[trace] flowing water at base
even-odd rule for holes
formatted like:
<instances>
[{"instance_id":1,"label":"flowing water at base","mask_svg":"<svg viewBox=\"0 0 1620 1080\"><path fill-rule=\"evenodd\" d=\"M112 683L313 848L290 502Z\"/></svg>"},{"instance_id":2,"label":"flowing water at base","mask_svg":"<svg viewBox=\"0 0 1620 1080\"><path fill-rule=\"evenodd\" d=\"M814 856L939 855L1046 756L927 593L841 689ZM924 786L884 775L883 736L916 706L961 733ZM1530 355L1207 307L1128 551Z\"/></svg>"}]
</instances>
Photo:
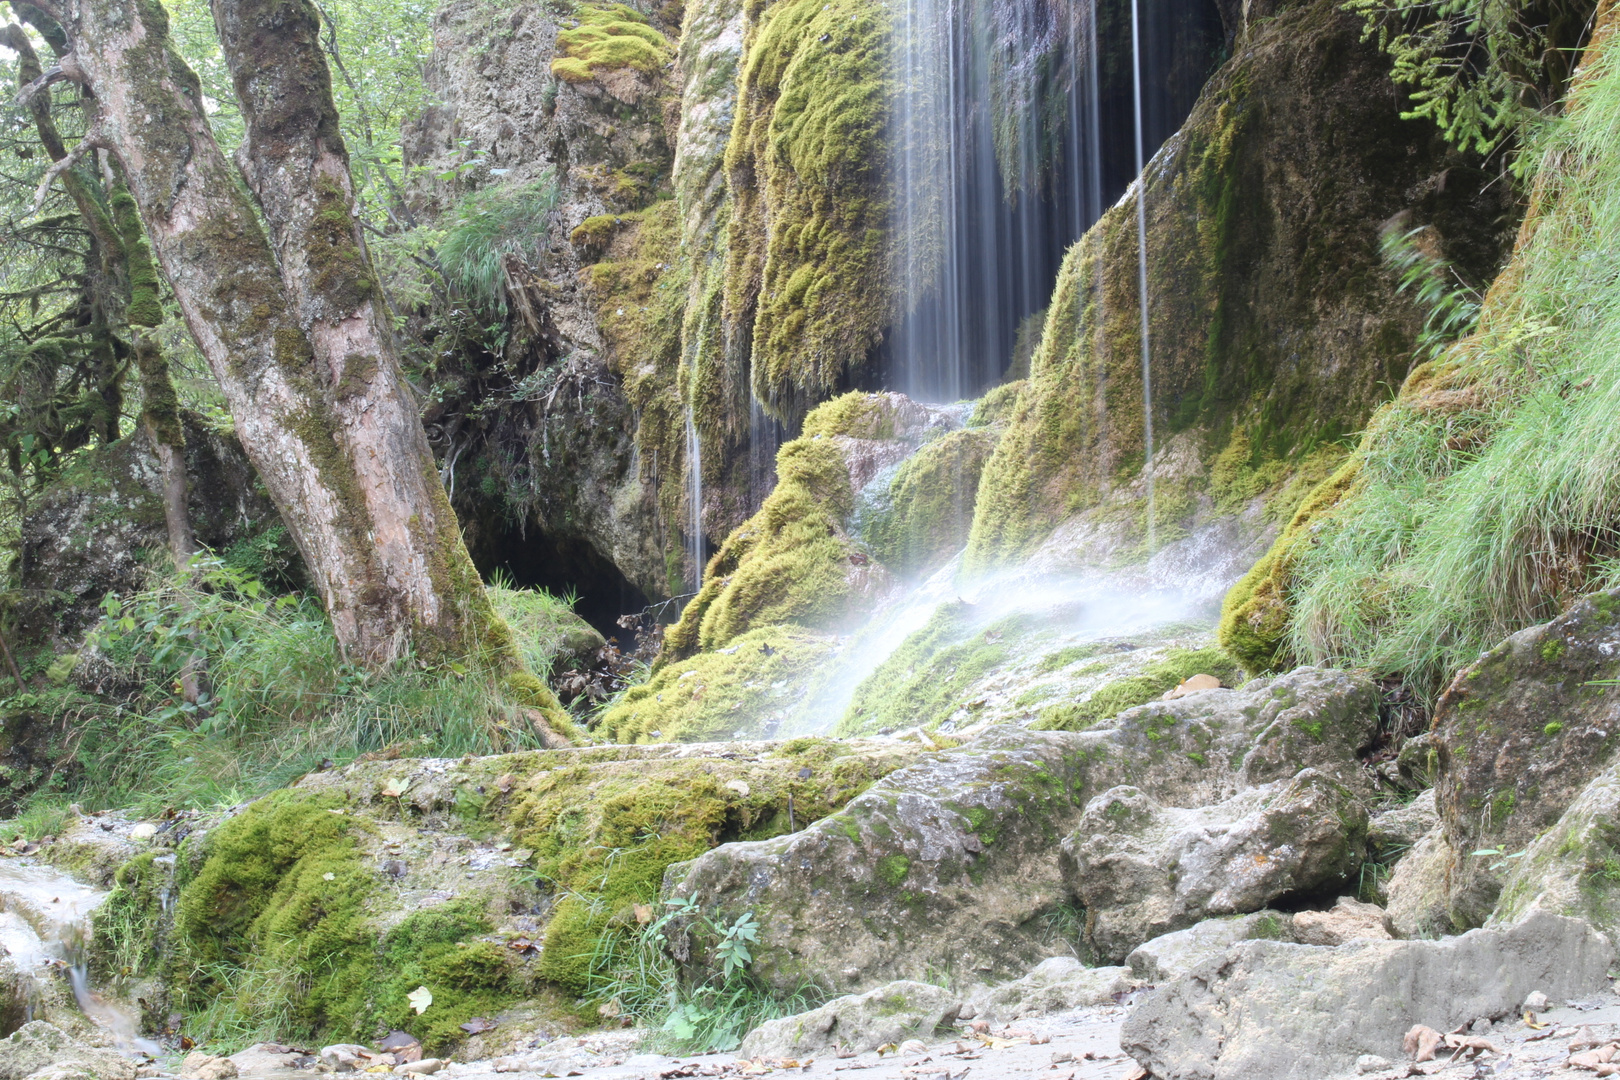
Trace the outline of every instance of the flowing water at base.
<instances>
[{"instance_id":1,"label":"flowing water at base","mask_svg":"<svg viewBox=\"0 0 1620 1080\"><path fill-rule=\"evenodd\" d=\"M96 992L89 984L88 953L92 914L108 894L84 885L49 866L21 858L0 859L0 941L20 977L31 983L26 1016L32 1019L50 981L65 972L79 1008L111 1037L116 1047L126 1053L158 1054L160 1046L138 1035L138 1016Z\"/></svg>"}]
</instances>

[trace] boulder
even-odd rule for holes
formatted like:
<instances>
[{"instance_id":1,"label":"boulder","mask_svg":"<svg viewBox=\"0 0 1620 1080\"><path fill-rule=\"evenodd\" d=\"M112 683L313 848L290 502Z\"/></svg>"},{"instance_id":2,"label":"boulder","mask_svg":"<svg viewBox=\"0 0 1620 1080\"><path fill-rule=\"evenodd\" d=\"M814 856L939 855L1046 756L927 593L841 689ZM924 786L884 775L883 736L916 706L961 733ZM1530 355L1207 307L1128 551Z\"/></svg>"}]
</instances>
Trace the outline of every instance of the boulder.
<instances>
[{"instance_id":1,"label":"boulder","mask_svg":"<svg viewBox=\"0 0 1620 1080\"><path fill-rule=\"evenodd\" d=\"M1190 809L1167 808L1134 786L1116 787L1092 800L1062 848L1065 879L1086 909L1092 942L1103 957L1123 959L1136 945L1167 932L1190 927L1208 917L1258 911L1283 895L1339 884L1355 873L1363 858L1367 816L1356 791L1314 769L1305 769L1292 779L1255 787L1214 806Z\"/></svg>"},{"instance_id":2,"label":"boulder","mask_svg":"<svg viewBox=\"0 0 1620 1080\"><path fill-rule=\"evenodd\" d=\"M1381 861L1402 855L1413 847L1440 822L1434 792L1431 787L1406 804L1382 811L1373 815L1368 825L1368 845L1371 852Z\"/></svg>"},{"instance_id":3,"label":"boulder","mask_svg":"<svg viewBox=\"0 0 1620 1080\"><path fill-rule=\"evenodd\" d=\"M1360 939L1387 940L1394 938L1393 925L1387 913L1377 905L1361 902L1349 897L1341 897L1332 909L1325 911L1302 911L1295 914L1292 921L1295 941L1305 945L1336 946Z\"/></svg>"},{"instance_id":4,"label":"boulder","mask_svg":"<svg viewBox=\"0 0 1620 1080\"><path fill-rule=\"evenodd\" d=\"M1506 864L1507 878L1487 926L1510 924L1538 909L1587 919L1611 935L1620 925L1620 815L1620 766L1612 765L1592 779L1553 826L1529 844L1522 856L1516 859L1481 857L1467 861Z\"/></svg>"},{"instance_id":5,"label":"boulder","mask_svg":"<svg viewBox=\"0 0 1620 1080\"><path fill-rule=\"evenodd\" d=\"M78 1072L95 1080L135 1080L136 1068L133 1062L110 1050L89 1046L74 1039L60 1029L43 1021L31 1021L0 1042L0 1080L23 1080L51 1067Z\"/></svg>"},{"instance_id":6,"label":"boulder","mask_svg":"<svg viewBox=\"0 0 1620 1080\"><path fill-rule=\"evenodd\" d=\"M705 917L729 923L748 911L762 924L752 972L770 986L790 992L809 980L829 991L845 993L934 970L974 981L1019 977L1069 944L1053 939L1045 918L1073 901L1059 864L1059 841L1073 831L1091 797L1127 784L1161 807L1194 807L1227 801L1249 789L1283 782L1271 795L1303 809L1334 805L1364 824L1343 793L1367 787L1355 754L1377 727L1377 695L1371 682L1358 674L1303 668L1273 680L1256 680L1243 690L1213 690L1130 709L1088 731L1033 731L1013 725L995 725L961 748L928 754L880 781L842 810L794 833L767 841L729 843L669 869L664 882L668 897L697 899ZM1162 930L1192 924L1206 911L1253 910L1275 894L1270 886L1249 890L1253 907L1209 905L1228 866L1216 842L1202 847L1187 868L1203 874L1197 914ZM1313 838L1310 858L1290 860L1293 872L1266 877L1284 891L1342 875L1355 857ZM1263 795L1241 805L1280 843L1281 817L1266 817ZM1111 936L1109 954L1121 957L1155 932L1144 930L1133 942L1125 932Z\"/></svg>"},{"instance_id":7,"label":"boulder","mask_svg":"<svg viewBox=\"0 0 1620 1080\"><path fill-rule=\"evenodd\" d=\"M962 996L930 984L902 980L886 984L864 994L839 997L814 1010L766 1022L747 1034L737 1052L740 1058L809 1058L838 1048L858 1054L915 1037L928 1038L955 1019L961 1007Z\"/></svg>"},{"instance_id":8,"label":"boulder","mask_svg":"<svg viewBox=\"0 0 1620 1080\"><path fill-rule=\"evenodd\" d=\"M230 1058L213 1056L200 1052L191 1052L180 1064L178 1075L179 1080L234 1080L239 1074L237 1063Z\"/></svg>"},{"instance_id":9,"label":"boulder","mask_svg":"<svg viewBox=\"0 0 1620 1080\"><path fill-rule=\"evenodd\" d=\"M1609 939L1584 922L1537 911L1520 924L1503 930L1475 930L1458 937L1435 941L1358 941L1335 948L1250 940L1178 978L1138 1005L1121 1030L1121 1046L1158 1080L1312 1080L1355 1068L1361 1054L1400 1061L1403 1034L1418 1022L1445 1032L1480 1017L1510 1016L1530 992L1540 990L1555 998L1578 998L1606 988L1608 967L1615 957Z\"/></svg>"},{"instance_id":10,"label":"boulder","mask_svg":"<svg viewBox=\"0 0 1620 1080\"><path fill-rule=\"evenodd\" d=\"M1592 781L1608 768L1620 743L1620 685L1612 681L1620 674L1620 590L1589 595L1553 621L1513 634L1456 677L1438 703L1434 723L1437 801L1453 859L1446 892L1450 918L1459 926L1478 926L1490 916L1502 887L1518 861L1471 854L1484 849L1510 855L1524 850L1562 817Z\"/></svg>"},{"instance_id":11,"label":"boulder","mask_svg":"<svg viewBox=\"0 0 1620 1080\"><path fill-rule=\"evenodd\" d=\"M1220 955L1237 942L1252 939L1293 941L1293 923L1287 914L1268 910L1243 915L1206 919L1190 927L1161 935L1138 946L1127 956L1126 962L1136 977L1149 982L1162 983L1174 979L1211 958Z\"/></svg>"},{"instance_id":12,"label":"boulder","mask_svg":"<svg viewBox=\"0 0 1620 1080\"><path fill-rule=\"evenodd\" d=\"M982 988L970 995L964 1014L971 1009L973 1018L999 1023L1053 1012L1112 1003L1142 984L1127 967L1090 968L1071 956L1058 956L1043 961L1024 977L994 988Z\"/></svg>"},{"instance_id":13,"label":"boulder","mask_svg":"<svg viewBox=\"0 0 1620 1080\"><path fill-rule=\"evenodd\" d=\"M1451 932L1454 928L1448 909L1447 881L1452 861L1452 849L1444 838L1443 827L1437 825L1426 834L1397 862L1385 888L1387 912L1397 935L1401 937L1428 937Z\"/></svg>"}]
</instances>

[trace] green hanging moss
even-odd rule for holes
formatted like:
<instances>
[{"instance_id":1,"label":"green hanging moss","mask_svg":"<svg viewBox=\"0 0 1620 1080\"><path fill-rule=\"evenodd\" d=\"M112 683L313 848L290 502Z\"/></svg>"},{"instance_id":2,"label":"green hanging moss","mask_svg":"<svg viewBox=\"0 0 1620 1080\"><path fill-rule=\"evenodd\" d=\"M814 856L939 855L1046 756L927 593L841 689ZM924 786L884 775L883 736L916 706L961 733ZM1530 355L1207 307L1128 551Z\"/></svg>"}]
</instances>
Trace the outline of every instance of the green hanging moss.
<instances>
[{"instance_id":1,"label":"green hanging moss","mask_svg":"<svg viewBox=\"0 0 1620 1080\"><path fill-rule=\"evenodd\" d=\"M132 326L153 328L162 324L164 317L160 296L160 282L150 247L146 240L134 199L125 188L119 187L112 195L110 200L115 222L123 247L130 288L130 299L126 317Z\"/></svg>"},{"instance_id":2,"label":"green hanging moss","mask_svg":"<svg viewBox=\"0 0 1620 1080\"><path fill-rule=\"evenodd\" d=\"M886 174L891 14L872 0L781 0L776 4L751 3L737 110L725 163L735 201L726 271L725 319L741 333L751 335L754 393L775 417L792 425L864 363L893 310L889 269L889 220L892 196Z\"/></svg>"},{"instance_id":3,"label":"green hanging moss","mask_svg":"<svg viewBox=\"0 0 1620 1080\"><path fill-rule=\"evenodd\" d=\"M690 274L689 264L679 256L681 224L676 200L664 199L641 211L611 219L591 218L580 226L595 235L612 235L606 258L583 271L597 310L598 325L609 347L609 369L617 376L637 419L636 440L644 466L656 478L659 509L665 523L691 520L685 508L685 420L679 385L682 328ZM678 561L673 564L667 585L670 596L682 593L685 580ZM682 548L680 534L672 528L666 538L666 554L679 558Z\"/></svg>"},{"instance_id":4,"label":"green hanging moss","mask_svg":"<svg viewBox=\"0 0 1620 1080\"><path fill-rule=\"evenodd\" d=\"M552 75L568 83L590 82L598 73L629 68L651 76L660 72L674 59L674 52L665 36L651 26L645 16L624 4L580 6L574 10L579 25L559 32L556 41L560 56L551 63Z\"/></svg>"},{"instance_id":5,"label":"green hanging moss","mask_svg":"<svg viewBox=\"0 0 1620 1080\"><path fill-rule=\"evenodd\" d=\"M853 391L822 403L805 417L801 433L805 437L832 437L840 435L863 439L885 440L895 438L901 410L907 401L895 395Z\"/></svg>"}]
</instances>

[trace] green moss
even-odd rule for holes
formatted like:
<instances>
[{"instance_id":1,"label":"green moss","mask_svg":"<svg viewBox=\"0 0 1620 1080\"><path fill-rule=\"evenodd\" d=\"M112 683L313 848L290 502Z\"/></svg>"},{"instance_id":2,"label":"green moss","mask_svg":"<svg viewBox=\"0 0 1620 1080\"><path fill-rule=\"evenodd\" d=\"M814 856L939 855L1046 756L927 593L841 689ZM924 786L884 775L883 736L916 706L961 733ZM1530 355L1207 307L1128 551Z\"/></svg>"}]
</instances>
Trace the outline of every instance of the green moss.
<instances>
[{"instance_id":1,"label":"green moss","mask_svg":"<svg viewBox=\"0 0 1620 1080\"><path fill-rule=\"evenodd\" d=\"M1194 674L1210 674L1220 679L1223 685L1232 686L1241 678L1241 668L1231 656L1216 647L1195 650L1171 649L1161 658L1145 665L1139 674L1105 683L1082 701L1047 708L1033 727L1040 730L1085 730L1128 709L1155 700ZM1169 718L1149 718L1149 739L1156 739L1155 723Z\"/></svg>"},{"instance_id":2,"label":"green moss","mask_svg":"<svg viewBox=\"0 0 1620 1080\"><path fill-rule=\"evenodd\" d=\"M312 275L311 292L329 310L325 316L331 321L340 321L372 299L375 291L374 273L359 242L351 194L335 180L322 176L314 182L315 206L305 243L306 255Z\"/></svg>"},{"instance_id":3,"label":"green moss","mask_svg":"<svg viewBox=\"0 0 1620 1080\"><path fill-rule=\"evenodd\" d=\"M157 863L158 852L145 852L117 869L113 886L92 920L92 960L101 975L115 977L142 977L156 972L162 958L166 892L171 886L171 868Z\"/></svg>"},{"instance_id":4,"label":"green moss","mask_svg":"<svg viewBox=\"0 0 1620 1080\"><path fill-rule=\"evenodd\" d=\"M134 199L125 188L120 187L113 192L110 201L114 221L123 245L130 290L130 299L126 315L131 326L156 327L162 324L164 315L161 303L159 278L150 247L146 240Z\"/></svg>"},{"instance_id":5,"label":"green moss","mask_svg":"<svg viewBox=\"0 0 1620 1080\"><path fill-rule=\"evenodd\" d=\"M514 837L533 851L536 876L560 900L546 933L540 969L546 979L576 994L587 989L594 963L605 960L623 931L637 925L635 906L655 903L665 870L671 863L691 859L724 840L762 840L789 831L789 799L799 828L840 808L900 762L846 754L826 740L804 740L760 763L707 759L638 760L561 768L537 774L514 793L507 821Z\"/></svg>"},{"instance_id":6,"label":"green moss","mask_svg":"<svg viewBox=\"0 0 1620 1080\"><path fill-rule=\"evenodd\" d=\"M1026 385L1026 379L1020 379L993 388L977 401L968 422L968 427L988 427L1004 424L1011 416ZM1044 325L1044 310L1041 314Z\"/></svg>"},{"instance_id":7,"label":"green moss","mask_svg":"<svg viewBox=\"0 0 1620 1080\"><path fill-rule=\"evenodd\" d=\"M852 391L825 402L811 410L805 417L801 431L802 437L832 437L842 435L862 439L885 440L896 438L899 409L904 402L893 395Z\"/></svg>"},{"instance_id":8,"label":"green moss","mask_svg":"<svg viewBox=\"0 0 1620 1080\"><path fill-rule=\"evenodd\" d=\"M690 271L687 261L677 258L681 240L680 211L674 199L662 199L642 211L612 219L614 233L608 258L589 267L585 273L601 332L608 345L608 362L636 416L636 443L642 460L656 478L659 510L665 522L691 521L685 481L685 417L680 390L681 335ZM683 549L681 534L672 530L664 538L666 553L679 557ZM579 227L594 236L608 231L603 218L591 218Z\"/></svg>"},{"instance_id":9,"label":"green moss","mask_svg":"<svg viewBox=\"0 0 1620 1080\"><path fill-rule=\"evenodd\" d=\"M1546 724L1543 728L1544 735L1551 737L1557 735L1562 731L1564 725L1560 722L1554 721Z\"/></svg>"},{"instance_id":10,"label":"green moss","mask_svg":"<svg viewBox=\"0 0 1620 1080\"><path fill-rule=\"evenodd\" d=\"M597 724L598 732L619 743L727 740L734 738L772 737L778 724L800 706L805 685L821 670L837 647L835 640L792 626L759 627L736 638L724 651L705 652L661 668L649 682L628 690Z\"/></svg>"},{"instance_id":11,"label":"green moss","mask_svg":"<svg viewBox=\"0 0 1620 1080\"><path fill-rule=\"evenodd\" d=\"M892 854L880 858L875 865L875 873L878 879L893 887L897 888L903 884L909 873L911 861L908 857L902 854Z\"/></svg>"},{"instance_id":12,"label":"green moss","mask_svg":"<svg viewBox=\"0 0 1620 1080\"><path fill-rule=\"evenodd\" d=\"M702 649L718 649L754 627L787 623L826 630L860 616L869 597L861 569L867 558L844 531L854 502L848 469L836 444L827 438L801 438L783 445L777 456L778 483L757 514L729 535L706 569L703 587L665 637L664 661L682 659Z\"/></svg>"},{"instance_id":13,"label":"green moss","mask_svg":"<svg viewBox=\"0 0 1620 1080\"><path fill-rule=\"evenodd\" d=\"M772 4L749 4L736 112L725 163L735 204L729 236L724 297L725 319L751 339L754 394L773 415L792 426L863 363L894 309L888 272L891 195L886 168L891 20L888 8L861 0L785 0Z\"/></svg>"},{"instance_id":14,"label":"green moss","mask_svg":"<svg viewBox=\"0 0 1620 1080\"><path fill-rule=\"evenodd\" d=\"M862 537L885 565L902 575L915 575L933 570L961 549L969 535L982 471L996 444L996 436L985 429L975 428L952 432L925 445L904 462L890 484L886 507L858 523Z\"/></svg>"},{"instance_id":15,"label":"green moss","mask_svg":"<svg viewBox=\"0 0 1620 1080\"><path fill-rule=\"evenodd\" d=\"M551 74L562 81L575 83L590 82L598 73L630 68L649 76L658 75L674 58L674 52L665 36L649 24L645 16L624 4L580 5L574 12L579 24L559 32L556 39L558 57L551 63Z\"/></svg>"},{"instance_id":16,"label":"green moss","mask_svg":"<svg viewBox=\"0 0 1620 1080\"><path fill-rule=\"evenodd\" d=\"M862 682L835 731L846 737L918 726L931 730L952 717L964 704L964 692L979 679L1007 662L1024 643L1025 619L1017 616L984 626L977 625L972 605L960 601L941 606L923 629L911 635L882 665Z\"/></svg>"},{"instance_id":17,"label":"green moss","mask_svg":"<svg viewBox=\"0 0 1620 1080\"><path fill-rule=\"evenodd\" d=\"M1350 458L1304 500L1266 554L1230 589L1223 602L1217 640L1251 672L1257 674L1288 665L1284 647L1289 617L1288 594L1293 570L1301 545L1310 542L1312 523L1329 513L1352 490L1361 474L1360 459Z\"/></svg>"},{"instance_id":18,"label":"green moss","mask_svg":"<svg viewBox=\"0 0 1620 1080\"><path fill-rule=\"evenodd\" d=\"M1563 639L1554 637L1542 643L1538 651L1542 659L1549 663L1555 663L1565 654L1567 647Z\"/></svg>"}]
</instances>

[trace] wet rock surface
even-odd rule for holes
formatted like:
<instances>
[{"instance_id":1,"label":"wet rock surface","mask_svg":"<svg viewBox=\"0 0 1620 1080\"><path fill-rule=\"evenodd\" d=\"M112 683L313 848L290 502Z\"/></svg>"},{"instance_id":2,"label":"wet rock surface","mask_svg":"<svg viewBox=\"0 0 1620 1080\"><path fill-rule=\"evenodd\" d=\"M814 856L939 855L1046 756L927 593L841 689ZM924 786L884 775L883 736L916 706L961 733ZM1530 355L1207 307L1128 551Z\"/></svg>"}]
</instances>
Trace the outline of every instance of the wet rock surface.
<instances>
[{"instance_id":1,"label":"wet rock surface","mask_svg":"<svg viewBox=\"0 0 1620 1080\"><path fill-rule=\"evenodd\" d=\"M739 1047L738 1056L746 1058L803 1058L840 1052L850 1056L916 1038L930 1039L956 1019L962 1007L962 996L944 988L917 982L897 980L862 994L839 997L816 1010L767 1022L752 1030Z\"/></svg>"}]
</instances>

